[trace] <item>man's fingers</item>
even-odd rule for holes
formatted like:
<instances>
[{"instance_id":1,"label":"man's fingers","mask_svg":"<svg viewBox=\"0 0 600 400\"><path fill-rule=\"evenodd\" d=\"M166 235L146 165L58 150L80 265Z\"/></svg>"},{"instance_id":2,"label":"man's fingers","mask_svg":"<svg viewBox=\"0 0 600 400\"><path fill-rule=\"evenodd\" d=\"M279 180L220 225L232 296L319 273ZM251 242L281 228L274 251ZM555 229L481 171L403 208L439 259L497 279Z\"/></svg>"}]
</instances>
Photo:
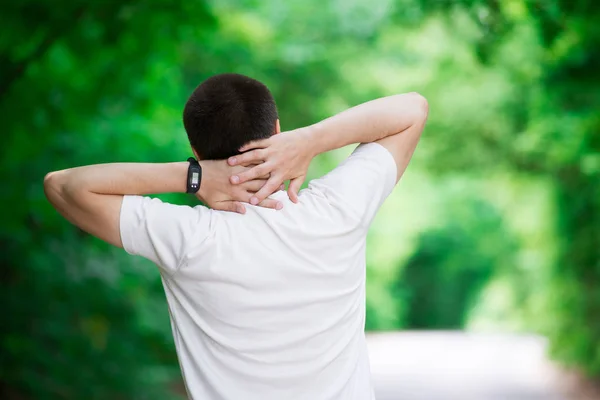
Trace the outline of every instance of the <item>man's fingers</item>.
<instances>
[{"instance_id":1,"label":"man's fingers","mask_svg":"<svg viewBox=\"0 0 600 400\"><path fill-rule=\"evenodd\" d=\"M235 212L242 214L245 214L246 210L244 205L242 203L238 202L234 202Z\"/></svg>"},{"instance_id":2,"label":"man's fingers","mask_svg":"<svg viewBox=\"0 0 600 400\"><path fill-rule=\"evenodd\" d=\"M280 188L282 182L277 176L272 176L267 182L255 195L250 198L250 203L255 205L258 204L264 200L269 196L274 193Z\"/></svg>"},{"instance_id":3,"label":"man's fingers","mask_svg":"<svg viewBox=\"0 0 600 400\"><path fill-rule=\"evenodd\" d=\"M255 193L259 191L268 181L268 175L265 179L265 177L261 177L260 179L256 179L247 182L242 185L239 185L243 188L242 189L248 192ZM282 183L277 190L280 191L285 190L285 184Z\"/></svg>"},{"instance_id":4,"label":"man's fingers","mask_svg":"<svg viewBox=\"0 0 600 400\"><path fill-rule=\"evenodd\" d=\"M304 180L304 178L303 177L299 177L290 181L290 183L288 187L288 196L292 202L297 203L298 203L298 193L301 187Z\"/></svg>"},{"instance_id":5,"label":"man's fingers","mask_svg":"<svg viewBox=\"0 0 600 400\"><path fill-rule=\"evenodd\" d=\"M268 182L267 179L256 179L246 182L242 185L240 185L244 191L255 193L256 192L257 192Z\"/></svg>"},{"instance_id":6,"label":"man's fingers","mask_svg":"<svg viewBox=\"0 0 600 400\"><path fill-rule=\"evenodd\" d=\"M249 150L268 147L269 143L269 138L266 139L256 140L248 143L243 146L238 150L241 152L245 152Z\"/></svg>"},{"instance_id":7,"label":"man's fingers","mask_svg":"<svg viewBox=\"0 0 600 400\"><path fill-rule=\"evenodd\" d=\"M237 174L230 177L230 182L233 184L238 184L257 179L263 176L270 174L269 166L268 163L264 163L249 169L243 172Z\"/></svg>"},{"instance_id":8,"label":"man's fingers","mask_svg":"<svg viewBox=\"0 0 600 400\"><path fill-rule=\"evenodd\" d=\"M268 198L257 204L260 206L265 208L269 208L279 210L283 208L283 203L277 200Z\"/></svg>"},{"instance_id":9,"label":"man's fingers","mask_svg":"<svg viewBox=\"0 0 600 400\"><path fill-rule=\"evenodd\" d=\"M254 150L228 158L228 164L231 166L237 165L258 164L264 161L267 155L266 149L261 148Z\"/></svg>"},{"instance_id":10,"label":"man's fingers","mask_svg":"<svg viewBox=\"0 0 600 400\"><path fill-rule=\"evenodd\" d=\"M242 203L235 201L225 201L221 202L218 202L213 208L213 209L218 210L234 212L242 214L245 214L246 210L244 205Z\"/></svg>"}]
</instances>

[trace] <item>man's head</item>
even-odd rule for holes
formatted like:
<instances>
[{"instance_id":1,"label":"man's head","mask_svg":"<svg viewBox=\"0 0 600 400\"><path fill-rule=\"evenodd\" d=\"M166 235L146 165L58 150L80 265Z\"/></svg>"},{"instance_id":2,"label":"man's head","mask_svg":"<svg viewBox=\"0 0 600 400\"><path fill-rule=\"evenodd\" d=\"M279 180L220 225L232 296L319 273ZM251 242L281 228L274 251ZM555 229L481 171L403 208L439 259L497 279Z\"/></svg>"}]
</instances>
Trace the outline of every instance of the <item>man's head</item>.
<instances>
[{"instance_id":1,"label":"man's head","mask_svg":"<svg viewBox=\"0 0 600 400\"><path fill-rule=\"evenodd\" d=\"M258 81L242 75L227 73L213 76L205 81L196 88L186 103L183 114L184 126L191 144L199 159L224 159L239 153L238 149L250 141L267 138L274 134L279 132L279 126L277 110L273 96L265 85Z\"/></svg>"}]
</instances>

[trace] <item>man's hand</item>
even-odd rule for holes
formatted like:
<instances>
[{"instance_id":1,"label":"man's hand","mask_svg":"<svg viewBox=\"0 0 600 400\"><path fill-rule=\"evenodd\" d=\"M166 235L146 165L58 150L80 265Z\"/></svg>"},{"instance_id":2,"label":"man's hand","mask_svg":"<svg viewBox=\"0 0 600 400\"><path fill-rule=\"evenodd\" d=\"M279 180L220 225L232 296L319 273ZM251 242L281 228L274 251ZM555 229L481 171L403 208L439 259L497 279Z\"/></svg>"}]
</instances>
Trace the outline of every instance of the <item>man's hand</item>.
<instances>
[{"instance_id":1,"label":"man's hand","mask_svg":"<svg viewBox=\"0 0 600 400\"><path fill-rule=\"evenodd\" d=\"M229 158L228 163L232 166L236 165L247 166L251 164L260 164L248 170L231 176L230 183L237 185L270 174L266 184L250 199L250 204L258 204L278 188L285 180L291 180L288 189L288 194L293 203L298 201L297 194L305 178L310 161L316 155L354 143L368 143L378 141L393 154L398 165L398 176L402 176L427 117L428 109L427 102L423 96L413 92L380 98L351 108L308 127L274 135L270 138L249 143L240 149L243 154ZM401 140L391 145L389 140L380 140L409 131L419 133L415 135L403 135Z\"/></svg>"},{"instance_id":2,"label":"man's hand","mask_svg":"<svg viewBox=\"0 0 600 400\"><path fill-rule=\"evenodd\" d=\"M196 195L199 199L208 205L212 209L237 212L244 215L246 209L243 203L249 203L251 198L262 188L267 184L268 173L259 175L255 178L246 181L242 184L236 185L232 185L229 181L229 177L233 174L239 175L249 172L251 168L240 166L231 167L224 160L218 161L210 161L200 161L202 168L203 175L200 190ZM266 197L256 204L262 207L276 209L281 209L284 205L279 201L265 198L278 190L282 190L286 187L280 184L274 190L267 192Z\"/></svg>"},{"instance_id":3,"label":"man's hand","mask_svg":"<svg viewBox=\"0 0 600 400\"><path fill-rule=\"evenodd\" d=\"M285 181L290 180L288 188L288 195L291 201L297 204L299 190L306 177L307 171L311 161L316 154L311 143L309 131L305 128L274 135L267 139L250 142L239 150L245 153L229 158L228 163L232 166L241 166L256 165L251 168L233 174L230 179L231 183L237 187L245 185L261 177L269 177L262 187L248 200L252 204L262 204L268 196L278 189Z\"/></svg>"}]
</instances>

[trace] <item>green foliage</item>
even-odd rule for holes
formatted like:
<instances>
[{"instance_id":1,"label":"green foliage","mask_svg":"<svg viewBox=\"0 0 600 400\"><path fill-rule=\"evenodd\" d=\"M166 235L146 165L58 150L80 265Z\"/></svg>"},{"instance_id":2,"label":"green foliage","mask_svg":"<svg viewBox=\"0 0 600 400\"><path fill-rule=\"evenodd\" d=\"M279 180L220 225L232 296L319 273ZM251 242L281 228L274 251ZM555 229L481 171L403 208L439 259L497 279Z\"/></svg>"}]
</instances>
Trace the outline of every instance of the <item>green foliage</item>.
<instances>
[{"instance_id":1,"label":"green foliage","mask_svg":"<svg viewBox=\"0 0 600 400\"><path fill-rule=\"evenodd\" d=\"M115 161L168 161L186 158L190 151L181 124L181 109L188 94L204 78L226 70L247 74L267 82L277 99L284 131L310 123L374 97L417 89L428 97L431 111L427 131L406 176L377 219L370 235L367 297L367 329L414 327L455 328L469 321L471 308L499 279L510 283L516 302L502 312L523 317L522 326L548 335L556 359L600 376L600 123L600 6L591 0L495 1L380 0L367 4L359 1L204 1L102 2L25 0L0 6L0 117L6 129L0 149L0 202L3 212L0 234L3 315L1 341L0 398L147 399L175 398L173 387L179 376L161 284L155 268L84 235L58 216L45 200L40 182L48 171L84 164ZM310 169L312 178L330 170L348 149L318 158ZM458 177L467 183L459 197L447 185L430 183ZM550 189L511 190L524 177ZM551 206L538 211L536 198L544 197ZM170 201L190 201L174 195ZM451 200L435 203L432 198Z\"/></svg>"},{"instance_id":2,"label":"green foliage","mask_svg":"<svg viewBox=\"0 0 600 400\"><path fill-rule=\"evenodd\" d=\"M600 286L600 204L599 199L600 171L600 118L597 111L600 107L600 32L597 21L600 16L600 7L593 1L576 2L555 0L542 2L517 1L511 2L472 1L451 5L445 12L463 10L477 26L476 48L486 44L485 57L481 57L481 50L476 50L483 69L489 73L499 74L498 82L504 81L508 92L489 101L482 99L487 109L470 108L461 122L451 118L433 123L430 132L456 135L456 152L449 153L441 146L433 150L430 159L442 165L453 164L457 166L472 159L473 139L477 140L477 151L486 155L480 161L483 168L500 165L515 172L551 179L555 192L558 246L556 263L551 268L553 278L550 284L536 288L546 293L548 322L543 324L550 341L553 354L560 360L595 375L600 374L600 325L597 316L600 311L600 299L597 294ZM486 124L472 126L467 118L481 112L488 117ZM455 26L456 21L449 21L450 26Z\"/></svg>"},{"instance_id":3,"label":"green foliage","mask_svg":"<svg viewBox=\"0 0 600 400\"><path fill-rule=\"evenodd\" d=\"M512 266L515 251L514 240L502 225L501 216L486 202L471 200L450 206L448 220L439 227L424 232L419 238L412 255L399 269L396 290L398 298L403 300L407 310L402 319L404 327L411 329L461 329L467 322L470 310L478 299L483 287L495 273L499 273L498 268Z\"/></svg>"},{"instance_id":4,"label":"green foliage","mask_svg":"<svg viewBox=\"0 0 600 400\"><path fill-rule=\"evenodd\" d=\"M174 141L157 140L152 131L139 132L157 105L155 68L166 59L175 59L172 43L179 38L178 26L164 22L177 20L200 23L199 31L211 27L214 20L203 3L173 5L169 2L155 3L156 8L120 2L32 2L2 6L3 35L0 45L0 116L5 122L7 133L1 147L1 200L5 214L0 231L0 243L2 247L3 285L0 298L5 308L2 336L1 398L128 398L161 399L174 397L168 385L179 377L162 289L156 273L149 265L109 249L66 224L45 201L41 185L44 174L52 170L94 162L172 159L163 146Z\"/></svg>"}]
</instances>

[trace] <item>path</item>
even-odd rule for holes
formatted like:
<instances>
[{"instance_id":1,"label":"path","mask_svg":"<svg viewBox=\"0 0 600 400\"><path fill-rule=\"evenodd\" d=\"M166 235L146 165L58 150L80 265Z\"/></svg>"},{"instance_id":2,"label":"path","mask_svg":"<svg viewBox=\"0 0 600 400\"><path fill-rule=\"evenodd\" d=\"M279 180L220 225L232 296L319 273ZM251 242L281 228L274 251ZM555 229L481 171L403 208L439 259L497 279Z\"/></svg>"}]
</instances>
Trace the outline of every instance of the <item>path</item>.
<instances>
[{"instance_id":1,"label":"path","mask_svg":"<svg viewBox=\"0 0 600 400\"><path fill-rule=\"evenodd\" d=\"M575 395L573 386L545 357L546 341L541 337L522 335L491 335L456 332L407 332L403 333L380 333L367 335L377 400L596 400L600 399L600 394L583 394L579 388Z\"/></svg>"}]
</instances>

